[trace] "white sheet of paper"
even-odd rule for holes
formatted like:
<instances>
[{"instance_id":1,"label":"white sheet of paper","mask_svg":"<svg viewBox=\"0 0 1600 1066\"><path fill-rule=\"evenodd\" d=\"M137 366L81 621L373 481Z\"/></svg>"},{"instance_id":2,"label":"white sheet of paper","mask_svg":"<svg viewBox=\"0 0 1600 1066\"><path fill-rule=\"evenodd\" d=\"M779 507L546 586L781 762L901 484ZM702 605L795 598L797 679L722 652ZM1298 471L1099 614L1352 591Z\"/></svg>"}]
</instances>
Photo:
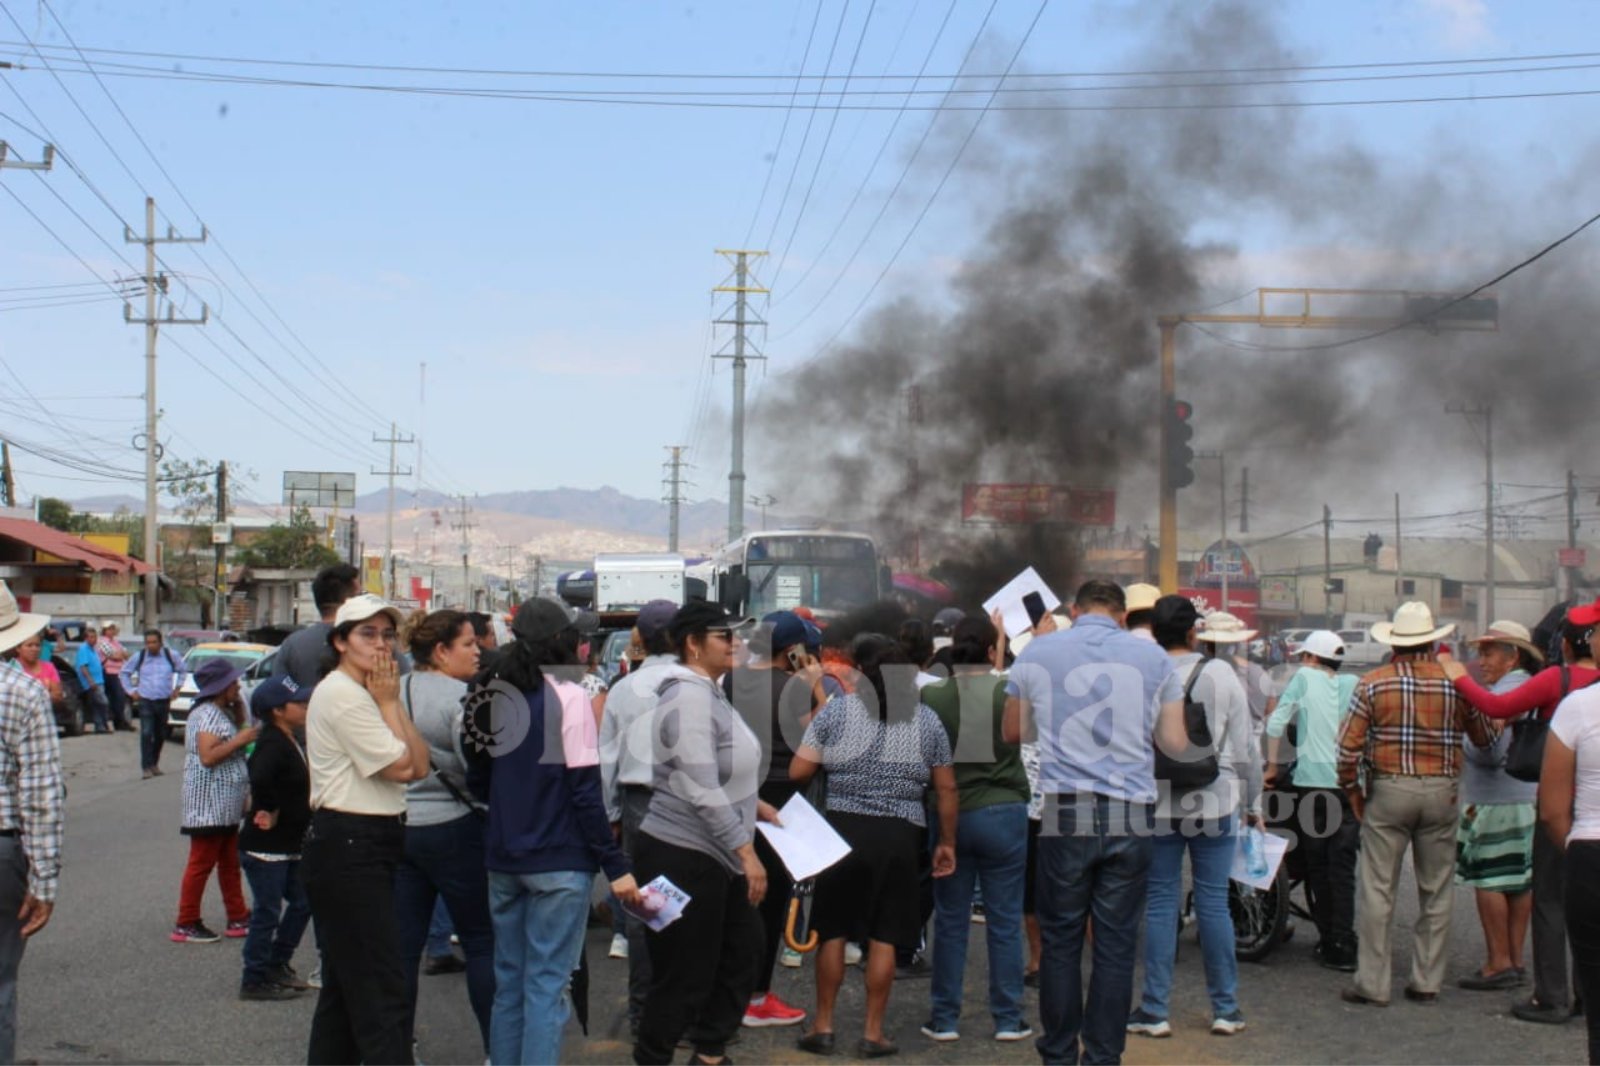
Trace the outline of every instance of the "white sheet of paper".
<instances>
[{"instance_id":1,"label":"white sheet of paper","mask_svg":"<svg viewBox=\"0 0 1600 1066\"><path fill-rule=\"evenodd\" d=\"M997 609L1001 611L1005 630L1008 637L1013 637L1032 628L1033 623L1023 603L1024 596L1032 592L1039 592L1047 612L1053 612L1061 605L1061 601L1043 581L1031 565L982 604L985 614L991 614Z\"/></svg>"},{"instance_id":2,"label":"white sheet of paper","mask_svg":"<svg viewBox=\"0 0 1600 1066\"><path fill-rule=\"evenodd\" d=\"M648 883L640 889L642 900L640 907L623 907L631 914L642 921L652 930L661 931L678 919L692 898L663 875Z\"/></svg>"},{"instance_id":3,"label":"white sheet of paper","mask_svg":"<svg viewBox=\"0 0 1600 1066\"><path fill-rule=\"evenodd\" d=\"M1235 851L1230 874L1231 880L1262 890L1270 888L1276 878L1278 869L1289 847L1289 839L1268 831L1263 835L1267 872L1265 877L1259 878L1250 877L1246 868L1242 834L1249 830L1241 830L1240 845Z\"/></svg>"},{"instance_id":4,"label":"white sheet of paper","mask_svg":"<svg viewBox=\"0 0 1600 1066\"><path fill-rule=\"evenodd\" d=\"M758 828L781 859L795 881L808 880L843 859L851 850L847 843L802 795L796 793L779 811L781 827L760 821Z\"/></svg>"}]
</instances>

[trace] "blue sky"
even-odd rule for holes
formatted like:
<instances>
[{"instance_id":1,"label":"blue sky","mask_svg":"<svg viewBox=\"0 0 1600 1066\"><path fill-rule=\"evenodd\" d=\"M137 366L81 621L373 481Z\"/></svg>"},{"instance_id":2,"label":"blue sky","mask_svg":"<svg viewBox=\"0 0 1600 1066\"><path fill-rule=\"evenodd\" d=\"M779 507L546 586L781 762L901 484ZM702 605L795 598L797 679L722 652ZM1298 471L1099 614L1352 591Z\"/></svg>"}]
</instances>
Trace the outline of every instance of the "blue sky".
<instances>
[{"instance_id":1,"label":"blue sky","mask_svg":"<svg viewBox=\"0 0 1600 1066\"><path fill-rule=\"evenodd\" d=\"M390 421L425 438L424 480L447 493L611 484L644 497L658 494L664 445L693 442L697 498L724 495L727 447L719 412L730 387L725 365L706 379L710 292L727 270L712 249L774 241L763 275L776 280L767 353L774 374L815 353L845 322L921 211L972 116L946 117L855 263L845 263L930 118L908 113L868 175L896 113L819 111L789 197L783 197L807 113L772 110L611 106L113 77L112 64L422 84L530 84L508 77L269 68L93 54L110 91L173 181L163 175L98 84L51 51L61 82L18 42L67 45L58 17L79 47L226 57L504 70L796 74L813 16L819 25L806 71L816 73L838 26L837 75L860 38L859 74L955 71L990 5L960 0L935 48L944 0L821 0L756 3L163 3L0 0L0 56L29 68L0 72L0 134L22 158L37 158L40 120L121 217L63 165L46 177L0 170L0 302L0 356L51 414L37 413L10 375L0 376L0 428L119 469L140 465L127 443L141 417L143 330L123 324L116 301L18 309L22 287L92 282L77 254L106 278L132 273L142 250L123 243L121 220L140 225L145 191L183 233L207 225L249 280L214 246L163 248L185 314L205 299L240 339L218 326L173 328L162 339L160 397L169 449L189 459L228 458L257 472L256 496L275 496L283 468L357 470L363 492L380 484L368 471L387 457L370 439ZM1297 63L1358 63L1577 52L1595 48L1593 7L1584 3L1489 3L1484 0L1367 0L1336 5L1306 1L1273 9ZM1324 109L1309 127L1409 164L1442 142L1467 151L1507 189L1535 191L1586 148L1570 132L1592 129L1596 97ZM1055 3L1047 4L1020 57L1017 71L1117 70L1161 26L1152 6ZM988 218L981 136L875 293L874 303L911 291L931 300ZM1591 70L1305 90L1321 98L1508 92L1600 86ZM1329 238L1220 216L1213 232L1265 263L1300 264ZM1001 68L1039 8L1033 0L998 0L972 64L985 72ZM20 454L22 494L86 495L138 487L64 480L86 476ZM1530 247L1592 211L1579 203L1526 240ZM180 344L254 401L246 404L182 352ZM601 91L647 85L609 75L584 82ZM428 409L419 410L419 364L428 363ZM1273 284L1320 284L1287 268ZM71 245L66 252L22 205ZM752 469L752 493L774 475ZM843 271L834 293L800 321ZM217 345L262 381L252 384Z\"/></svg>"}]
</instances>

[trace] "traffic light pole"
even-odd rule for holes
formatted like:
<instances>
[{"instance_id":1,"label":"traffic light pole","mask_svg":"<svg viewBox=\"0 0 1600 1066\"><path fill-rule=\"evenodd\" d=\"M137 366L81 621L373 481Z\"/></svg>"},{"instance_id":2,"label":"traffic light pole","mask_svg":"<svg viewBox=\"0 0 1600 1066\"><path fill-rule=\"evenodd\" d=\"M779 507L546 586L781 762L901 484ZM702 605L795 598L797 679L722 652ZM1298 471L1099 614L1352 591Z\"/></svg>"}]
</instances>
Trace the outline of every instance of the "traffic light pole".
<instances>
[{"instance_id":1,"label":"traffic light pole","mask_svg":"<svg viewBox=\"0 0 1600 1066\"><path fill-rule=\"evenodd\" d=\"M1177 593L1178 585L1176 485L1170 459L1173 442L1170 412L1175 401L1175 350L1176 332L1181 319L1175 316L1164 316L1158 319L1160 338L1159 457L1159 477L1158 586L1164 595Z\"/></svg>"}]
</instances>

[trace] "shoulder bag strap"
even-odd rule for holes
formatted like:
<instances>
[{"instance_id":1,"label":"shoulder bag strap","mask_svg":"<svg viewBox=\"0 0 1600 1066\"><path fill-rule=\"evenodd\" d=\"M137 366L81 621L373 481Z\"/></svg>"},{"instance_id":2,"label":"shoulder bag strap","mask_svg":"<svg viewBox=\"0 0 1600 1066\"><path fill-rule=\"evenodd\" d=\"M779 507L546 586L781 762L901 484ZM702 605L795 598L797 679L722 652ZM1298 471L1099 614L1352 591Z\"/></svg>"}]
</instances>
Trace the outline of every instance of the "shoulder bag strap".
<instances>
[{"instance_id":1,"label":"shoulder bag strap","mask_svg":"<svg viewBox=\"0 0 1600 1066\"><path fill-rule=\"evenodd\" d=\"M453 799L464 806L475 815L481 818L486 817L484 810L476 803L434 763L430 756L429 767ZM409 717L414 725L415 719L412 703L412 681L415 673L407 673L405 684L405 698L404 703Z\"/></svg>"}]
</instances>

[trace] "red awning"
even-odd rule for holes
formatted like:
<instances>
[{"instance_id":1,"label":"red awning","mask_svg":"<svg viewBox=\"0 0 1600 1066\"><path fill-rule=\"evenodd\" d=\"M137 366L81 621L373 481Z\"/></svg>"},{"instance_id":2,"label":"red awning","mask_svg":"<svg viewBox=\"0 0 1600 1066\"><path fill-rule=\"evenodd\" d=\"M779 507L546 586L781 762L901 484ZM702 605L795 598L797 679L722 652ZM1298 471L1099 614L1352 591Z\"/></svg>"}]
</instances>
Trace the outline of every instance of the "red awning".
<instances>
[{"instance_id":1,"label":"red awning","mask_svg":"<svg viewBox=\"0 0 1600 1066\"><path fill-rule=\"evenodd\" d=\"M151 567L142 561L118 553L40 523L24 519L0 518L0 538L13 540L39 551L82 564L98 572L133 573L140 575L150 572Z\"/></svg>"}]
</instances>

